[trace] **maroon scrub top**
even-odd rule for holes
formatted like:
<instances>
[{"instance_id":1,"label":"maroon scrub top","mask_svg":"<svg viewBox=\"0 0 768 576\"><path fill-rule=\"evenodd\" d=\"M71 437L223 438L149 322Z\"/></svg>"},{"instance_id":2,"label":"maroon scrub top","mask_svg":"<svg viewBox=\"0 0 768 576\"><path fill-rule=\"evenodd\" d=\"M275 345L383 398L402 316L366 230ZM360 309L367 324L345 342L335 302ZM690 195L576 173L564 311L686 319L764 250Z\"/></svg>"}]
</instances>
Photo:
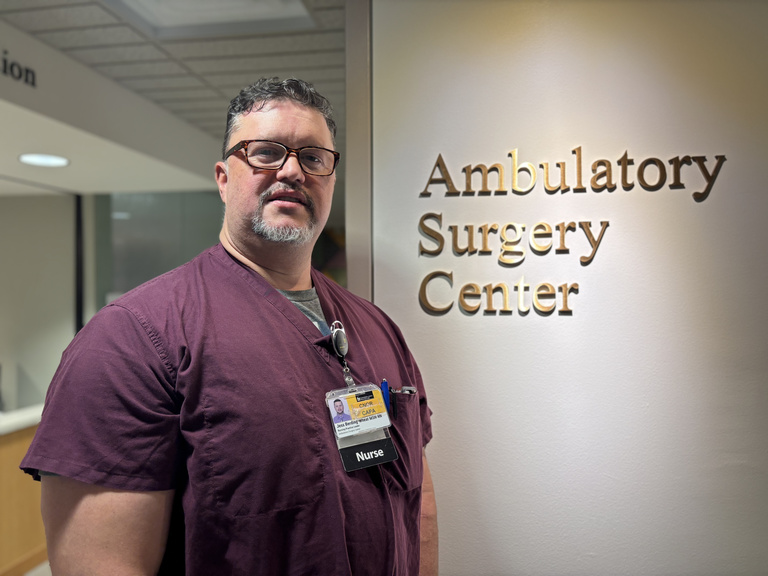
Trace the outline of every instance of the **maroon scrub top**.
<instances>
[{"instance_id":1,"label":"maroon scrub top","mask_svg":"<svg viewBox=\"0 0 768 576\"><path fill-rule=\"evenodd\" d=\"M331 342L298 309L257 274L239 263L218 244L183 266L138 287L98 312L67 348L47 394L42 421L21 468L37 477L40 470L101 486L131 490L176 490L176 504L161 574L324 575L417 575L423 447L431 438L430 414L419 370L398 328L381 310L312 270L312 278L328 323L341 320L349 338L348 364L356 383L388 381L391 387L416 386L418 395L402 395L391 433L400 458L394 462L350 473L343 471L324 394L344 386L340 362L333 354Z\"/></svg>"}]
</instances>

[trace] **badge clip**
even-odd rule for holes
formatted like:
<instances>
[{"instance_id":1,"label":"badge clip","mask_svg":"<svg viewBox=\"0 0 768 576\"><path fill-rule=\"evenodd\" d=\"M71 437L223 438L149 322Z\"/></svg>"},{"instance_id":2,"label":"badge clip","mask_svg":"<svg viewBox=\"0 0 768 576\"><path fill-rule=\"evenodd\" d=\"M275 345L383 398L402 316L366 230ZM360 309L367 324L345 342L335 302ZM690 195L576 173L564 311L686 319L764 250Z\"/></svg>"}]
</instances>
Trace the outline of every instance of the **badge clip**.
<instances>
[{"instance_id":1,"label":"badge clip","mask_svg":"<svg viewBox=\"0 0 768 576\"><path fill-rule=\"evenodd\" d=\"M330 326L331 334L331 340L335 353L342 363L342 371L345 384L349 387L356 386L352 377L348 366L345 359L348 352L349 346L348 340L342 323L338 321L334 321Z\"/></svg>"}]
</instances>

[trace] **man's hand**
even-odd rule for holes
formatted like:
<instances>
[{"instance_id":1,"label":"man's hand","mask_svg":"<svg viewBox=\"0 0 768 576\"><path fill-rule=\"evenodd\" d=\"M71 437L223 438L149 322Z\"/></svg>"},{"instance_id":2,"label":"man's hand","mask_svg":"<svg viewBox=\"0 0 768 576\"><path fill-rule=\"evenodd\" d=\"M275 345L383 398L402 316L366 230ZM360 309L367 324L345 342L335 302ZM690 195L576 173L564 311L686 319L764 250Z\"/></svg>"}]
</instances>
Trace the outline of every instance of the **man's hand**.
<instances>
[{"instance_id":1,"label":"man's hand","mask_svg":"<svg viewBox=\"0 0 768 576\"><path fill-rule=\"evenodd\" d=\"M98 575L125 576L153 575L157 573L163 557L175 491L135 492L104 488L57 476L43 476L41 506L52 573L57 576L77 575L82 576Z\"/></svg>"}]
</instances>

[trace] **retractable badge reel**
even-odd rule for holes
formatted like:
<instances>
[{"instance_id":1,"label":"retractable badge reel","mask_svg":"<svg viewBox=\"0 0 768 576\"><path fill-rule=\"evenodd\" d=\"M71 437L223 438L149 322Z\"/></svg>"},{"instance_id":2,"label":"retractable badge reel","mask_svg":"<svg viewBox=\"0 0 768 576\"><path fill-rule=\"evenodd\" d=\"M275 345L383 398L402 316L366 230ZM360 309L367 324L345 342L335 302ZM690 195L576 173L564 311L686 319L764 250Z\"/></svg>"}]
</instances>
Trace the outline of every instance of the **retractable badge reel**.
<instances>
[{"instance_id":1,"label":"retractable badge reel","mask_svg":"<svg viewBox=\"0 0 768 576\"><path fill-rule=\"evenodd\" d=\"M381 389L373 383L355 384L345 358L349 349L349 343L343 325L337 320L330 325L333 348L342 365L342 372L345 388L337 389L326 393L326 403L329 409L334 433L344 468L348 472L396 460L398 455L388 430L391 424Z\"/></svg>"}]
</instances>

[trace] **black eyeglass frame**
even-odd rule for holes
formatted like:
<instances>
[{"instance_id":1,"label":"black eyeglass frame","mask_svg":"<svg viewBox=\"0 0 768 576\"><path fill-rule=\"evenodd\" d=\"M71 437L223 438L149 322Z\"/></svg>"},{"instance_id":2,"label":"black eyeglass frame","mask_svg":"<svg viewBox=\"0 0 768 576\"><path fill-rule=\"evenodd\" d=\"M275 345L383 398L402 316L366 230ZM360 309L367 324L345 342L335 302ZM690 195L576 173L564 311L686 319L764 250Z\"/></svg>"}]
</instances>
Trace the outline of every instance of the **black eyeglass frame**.
<instances>
[{"instance_id":1,"label":"black eyeglass frame","mask_svg":"<svg viewBox=\"0 0 768 576\"><path fill-rule=\"evenodd\" d=\"M247 163L251 166L258 169L275 171L281 169L287 161L291 153L294 153L303 172L310 175L319 176L329 176L333 174L340 160L340 153L336 151L318 146L306 146L295 149L286 146L279 142L261 139L241 140L226 152L223 159L226 160L232 155L240 150L244 150L244 156ZM254 166L250 161L246 148L253 142L262 142L279 145L285 149L286 153L282 163L278 166L271 168L260 166ZM335 159L331 171L327 174L316 174L307 171L301 161L300 153L306 149L320 149L331 153Z\"/></svg>"}]
</instances>

